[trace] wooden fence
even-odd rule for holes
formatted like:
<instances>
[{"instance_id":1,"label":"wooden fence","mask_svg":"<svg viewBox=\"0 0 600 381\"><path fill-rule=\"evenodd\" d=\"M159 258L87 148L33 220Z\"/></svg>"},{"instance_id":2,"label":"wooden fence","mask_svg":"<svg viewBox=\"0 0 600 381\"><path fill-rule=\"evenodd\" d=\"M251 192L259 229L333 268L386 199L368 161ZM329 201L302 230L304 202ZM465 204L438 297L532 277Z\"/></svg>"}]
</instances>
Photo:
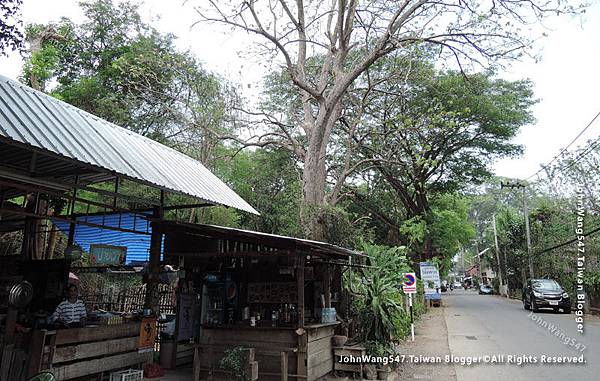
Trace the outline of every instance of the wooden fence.
<instances>
[{"instance_id":1,"label":"wooden fence","mask_svg":"<svg viewBox=\"0 0 600 381\"><path fill-rule=\"evenodd\" d=\"M113 288L109 288L100 293L81 295L82 299L86 305L93 309L95 308L113 312L127 312L142 309L144 305L146 290L145 284L141 286L119 289ZM169 285L163 284L159 284L159 311L163 314L175 314L174 292L174 288Z\"/></svg>"}]
</instances>

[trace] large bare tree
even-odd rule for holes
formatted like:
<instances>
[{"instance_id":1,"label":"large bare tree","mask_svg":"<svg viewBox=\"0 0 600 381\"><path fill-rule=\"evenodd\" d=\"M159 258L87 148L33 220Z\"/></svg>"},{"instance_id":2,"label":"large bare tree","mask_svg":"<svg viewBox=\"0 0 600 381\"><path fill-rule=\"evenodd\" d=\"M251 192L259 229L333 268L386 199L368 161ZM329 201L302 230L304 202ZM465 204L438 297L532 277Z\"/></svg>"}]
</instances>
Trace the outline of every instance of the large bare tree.
<instances>
[{"instance_id":1,"label":"large bare tree","mask_svg":"<svg viewBox=\"0 0 600 381\"><path fill-rule=\"evenodd\" d=\"M539 20L550 14L578 11L561 0L377 0L366 1L350 0L308 1L303 0L225 1L208 0L196 9L202 21L223 24L259 37L256 47L264 50L264 60L282 64L299 97L300 103L296 121L291 125L272 115L267 118L274 128L245 144L261 146L276 144L292 150L303 163L303 200L308 210L318 210L327 203L328 175L326 163L328 147L342 112L342 99L357 78L381 58L395 51L408 51L422 44L429 44L439 48L439 53L453 58L461 70L473 64L485 67L502 59L514 59L526 54L536 36L532 30ZM308 227L307 234L316 239L322 238L322 228L314 217L304 225ZM345 176L338 176L338 180L345 181Z\"/></svg>"}]
</instances>

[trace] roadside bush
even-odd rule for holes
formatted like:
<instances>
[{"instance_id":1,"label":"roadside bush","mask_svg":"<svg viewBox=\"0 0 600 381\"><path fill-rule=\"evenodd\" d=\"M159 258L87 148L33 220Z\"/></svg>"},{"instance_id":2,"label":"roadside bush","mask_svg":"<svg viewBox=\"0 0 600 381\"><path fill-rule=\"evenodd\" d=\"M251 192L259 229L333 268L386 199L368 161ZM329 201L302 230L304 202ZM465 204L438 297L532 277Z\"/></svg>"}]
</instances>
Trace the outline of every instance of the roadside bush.
<instances>
[{"instance_id":1,"label":"roadside bush","mask_svg":"<svg viewBox=\"0 0 600 381\"><path fill-rule=\"evenodd\" d=\"M346 287L353 296L352 304L353 320L356 324L357 338L366 343L378 343L380 349L405 336L410 330L410 317L404 309L404 295L401 289L403 273L411 271L409 266L405 247L389 247L369 244L362 242L361 247L362 251L369 256L369 267L350 271L345 274L344 282Z\"/></svg>"}]
</instances>

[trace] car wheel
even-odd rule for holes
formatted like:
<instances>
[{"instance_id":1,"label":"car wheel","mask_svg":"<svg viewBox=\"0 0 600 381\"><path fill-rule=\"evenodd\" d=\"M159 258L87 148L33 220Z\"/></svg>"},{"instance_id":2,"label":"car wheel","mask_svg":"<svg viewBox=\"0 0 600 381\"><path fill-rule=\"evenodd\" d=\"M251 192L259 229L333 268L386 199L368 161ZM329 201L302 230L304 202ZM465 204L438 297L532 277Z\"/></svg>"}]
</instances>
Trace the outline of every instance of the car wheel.
<instances>
[{"instance_id":1,"label":"car wheel","mask_svg":"<svg viewBox=\"0 0 600 381\"><path fill-rule=\"evenodd\" d=\"M535 301L535 300L532 296L531 301L531 308L533 312L538 312L539 310L539 309L536 304Z\"/></svg>"},{"instance_id":2,"label":"car wheel","mask_svg":"<svg viewBox=\"0 0 600 381\"><path fill-rule=\"evenodd\" d=\"M525 301L527 300L523 299L523 308L526 310L530 310L530 305Z\"/></svg>"}]
</instances>

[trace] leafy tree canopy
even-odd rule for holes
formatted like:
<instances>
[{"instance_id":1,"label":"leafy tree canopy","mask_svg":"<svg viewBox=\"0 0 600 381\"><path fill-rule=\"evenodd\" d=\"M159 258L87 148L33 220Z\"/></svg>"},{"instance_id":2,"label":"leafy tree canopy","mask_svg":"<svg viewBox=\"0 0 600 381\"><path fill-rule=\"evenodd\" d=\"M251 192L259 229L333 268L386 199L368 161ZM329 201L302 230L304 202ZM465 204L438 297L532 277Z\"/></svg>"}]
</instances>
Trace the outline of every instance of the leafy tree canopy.
<instances>
[{"instance_id":1,"label":"leafy tree canopy","mask_svg":"<svg viewBox=\"0 0 600 381\"><path fill-rule=\"evenodd\" d=\"M111 0L94 0L80 3L86 20L78 25L64 18L57 23L46 25L28 25L27 30L28 39L32 41L30 56L23 70L23 81L73 105L119 125L164 143L175 144L180 149L202 160L210 156L204 151L215 148L206 131L207 127L217 130L221 127L226 101L224 93L226 89L221 80L203 69L197 60L190 53L178 51L175 46L175 36L168 34L161 34L150 25L142 21L137 11L138 5L127 1L116 4ZM194 147L189 147L190 140L196 143Z\"/></svg>"},{"instance_id":2,"label":"leafy tree canopy","mask_svg":"<svg viewBox=\"0 0 600 381\"><path fill-rule=\"evenodd\" d=\"M20 13L20 8L22 4L22 0L0 0L0 56L7 56L7 50L22 50L24 46L24 34L21 28L23 22L19 19Z\"/></svg>"}]
</instances>

